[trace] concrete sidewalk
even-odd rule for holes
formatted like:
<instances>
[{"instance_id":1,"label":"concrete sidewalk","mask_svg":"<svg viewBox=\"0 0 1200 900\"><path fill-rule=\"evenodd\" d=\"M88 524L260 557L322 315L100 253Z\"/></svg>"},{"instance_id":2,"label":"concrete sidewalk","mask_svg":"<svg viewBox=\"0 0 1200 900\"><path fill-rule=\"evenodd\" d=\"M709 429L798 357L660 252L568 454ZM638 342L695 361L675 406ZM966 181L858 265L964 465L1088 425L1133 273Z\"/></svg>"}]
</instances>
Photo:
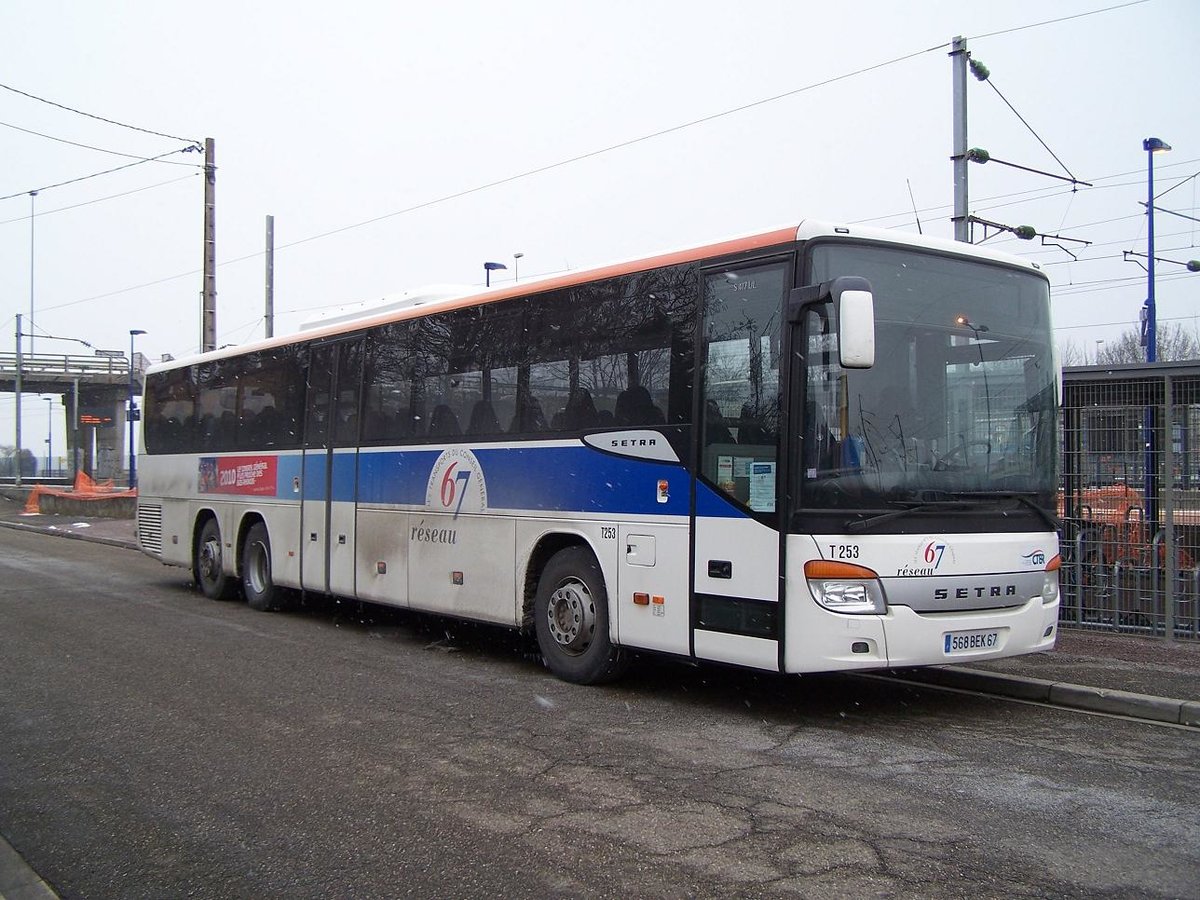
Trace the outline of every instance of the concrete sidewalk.
<instances>
[{"instance_id":1,"label":"concrete sidewalk","mask_svg":"<svg viewBox=\"0 0 1200 900\"><path fill-rule=\"evenodd\" d=\"M1182 642L1116 633L1066 628L1059 632L1055 651L987 662L905 670L896 674L913 680L1090 710L1200 727L1200 642ZM20 504L0 497L0 527L36 531L136 550L135 522L130 519L84 518L49 515L22 515Z\"/></svg>"}]
</instances>

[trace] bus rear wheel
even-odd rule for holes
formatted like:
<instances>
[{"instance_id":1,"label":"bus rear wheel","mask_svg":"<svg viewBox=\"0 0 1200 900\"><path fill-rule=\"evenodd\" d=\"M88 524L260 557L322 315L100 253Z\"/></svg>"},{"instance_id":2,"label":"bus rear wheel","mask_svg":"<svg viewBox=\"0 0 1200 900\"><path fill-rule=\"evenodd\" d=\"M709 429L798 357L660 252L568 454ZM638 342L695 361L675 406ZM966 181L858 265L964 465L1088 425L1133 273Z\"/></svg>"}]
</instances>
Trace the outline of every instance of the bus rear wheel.
<instances>
[{"instance_id":1,"label":"bus rear wheel","mask_svg":"<svg viewBox=\"0 0 1200 900\"><path fill-rule=\"evenodd\" d=\"M581 547L571 547L558 552L548 562L540 578L534 604L534 620L539 647L546 664L554 674L566 681L582 684L599 684L617 679L627 667L627 655L610 640L606 589L599 565L590 551Z\"/></svg>"},{"instance_id":2,"label":"bus rear wheel","mask_svg":"<svg viewBox=\"0 0 1200 900\"><path fill-rule=\"evenodd\" d=\"M243 546L241 565L241 576L243 591L248 605L253 609L259 611L275 611L283 609L285 605L283 590L274 584L272 574L269 535L265 525L259 521L250 528Z\"/></svg>"},{"instance_id":3,"label":"bus rear wheel","mask_svg":"<svg viewBox=\"0 0 1200 900\"><path fill-rule=\"evenodd\" d=\"M206 597L216 600L227 600L232 598L236 589L236 583L226 575L223 569L222 548L220 528L215 518L207 518L202 526L197 539L194 556L193 575L195 581Z\"/></svg>"}]
</instances>

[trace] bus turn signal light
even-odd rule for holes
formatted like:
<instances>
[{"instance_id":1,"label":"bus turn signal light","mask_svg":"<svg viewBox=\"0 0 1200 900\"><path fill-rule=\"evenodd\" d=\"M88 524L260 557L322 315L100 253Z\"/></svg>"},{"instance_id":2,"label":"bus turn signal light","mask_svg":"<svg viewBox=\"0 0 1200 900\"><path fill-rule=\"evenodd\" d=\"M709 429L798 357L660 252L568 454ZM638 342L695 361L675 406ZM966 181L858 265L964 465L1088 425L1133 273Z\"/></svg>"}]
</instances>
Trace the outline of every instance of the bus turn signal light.
<instances>
[{"instance_id":1,"label":"bus turn signal light","mask_svg":"<svg viewBox=\"0 0 1200 900\"><path fill-rule=\"evenodd\" d=\"M633 602L637 605L649 605L650 601L650 597L648 593L640 592L635 592L633 595Z\"/></svg>"},{"instance_id":2,"label":"bus turn signal light","mask_svg":"<svg viewBox=\"0 0 1200 900\"><path fill-rule=\"evenodd\" d=\"M810 579L877 579L878 575L875 571L866 567L848 563L824 560L810 560L804 564L805 576Z\"/></svg>"}]
</instances>

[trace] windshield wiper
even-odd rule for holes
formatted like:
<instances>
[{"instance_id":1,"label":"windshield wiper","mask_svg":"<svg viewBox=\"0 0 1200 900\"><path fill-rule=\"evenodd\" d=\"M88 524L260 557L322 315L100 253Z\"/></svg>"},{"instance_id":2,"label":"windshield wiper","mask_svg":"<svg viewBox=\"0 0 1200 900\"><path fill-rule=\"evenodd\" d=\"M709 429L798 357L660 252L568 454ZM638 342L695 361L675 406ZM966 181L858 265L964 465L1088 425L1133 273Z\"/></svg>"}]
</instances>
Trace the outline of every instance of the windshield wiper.
<instances>
[{"instance_id":1,"label":"windshield wiper","mask_svg":"<svg viewBox=\"0 0 1200 900\"><path fill-rule=\"evenodd\" d=\"M953 493L955 497L985 500L1013 500L1018 501L1032 510L1054 531L1059 531L1062 525L1058 518L1036 503L1034 498L1040 496L1035 492L998 491L962 491Z\"/></svg>"},{"instance_id":2,"label":"windshield wiper","mask_svg":"<svg viewBox=\"0 0 1200 900\"><path fill-rule=\"evenodd\" d=\"M978 507L978 503L971 500L955 500L947 500L927 501L908 504L904 508L877 515L864 519L852 520L846 523L845 528L848 533L857 533L882 523L906 516L913 513L935 509L942 509L955 508L962 509Z\"/></svg>"}]
</instances>

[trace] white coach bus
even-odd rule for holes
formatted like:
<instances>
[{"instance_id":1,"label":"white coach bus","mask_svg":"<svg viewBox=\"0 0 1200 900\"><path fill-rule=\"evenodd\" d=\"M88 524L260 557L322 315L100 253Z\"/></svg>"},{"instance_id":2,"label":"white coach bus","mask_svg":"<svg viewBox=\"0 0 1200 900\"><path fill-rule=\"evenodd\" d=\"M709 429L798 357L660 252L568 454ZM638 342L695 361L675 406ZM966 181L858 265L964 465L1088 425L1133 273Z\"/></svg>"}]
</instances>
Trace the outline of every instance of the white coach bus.
<instances>
[{"instance_id":1,"label":"white coach bus","mask_svg":"<svg viewBox=\"0 0 1200 900\"><path fill-rule=\"evenodd\" d=\"M217 600L241 592L254 609L277 609L299 590L532 630L549 669L564 679L588 684L617 677L633 649L791 673L914 666L1021 654L1053 647L1059 607L1056 519L1057 380L1047 279L1033 263L965 244L808 222L794 227L534 282L401 297L355 316L332 317L294 335L154 366L146 375L138 516L139 545L164 563L190 568L203 593Z\"/></svg>"}]
</instances>

